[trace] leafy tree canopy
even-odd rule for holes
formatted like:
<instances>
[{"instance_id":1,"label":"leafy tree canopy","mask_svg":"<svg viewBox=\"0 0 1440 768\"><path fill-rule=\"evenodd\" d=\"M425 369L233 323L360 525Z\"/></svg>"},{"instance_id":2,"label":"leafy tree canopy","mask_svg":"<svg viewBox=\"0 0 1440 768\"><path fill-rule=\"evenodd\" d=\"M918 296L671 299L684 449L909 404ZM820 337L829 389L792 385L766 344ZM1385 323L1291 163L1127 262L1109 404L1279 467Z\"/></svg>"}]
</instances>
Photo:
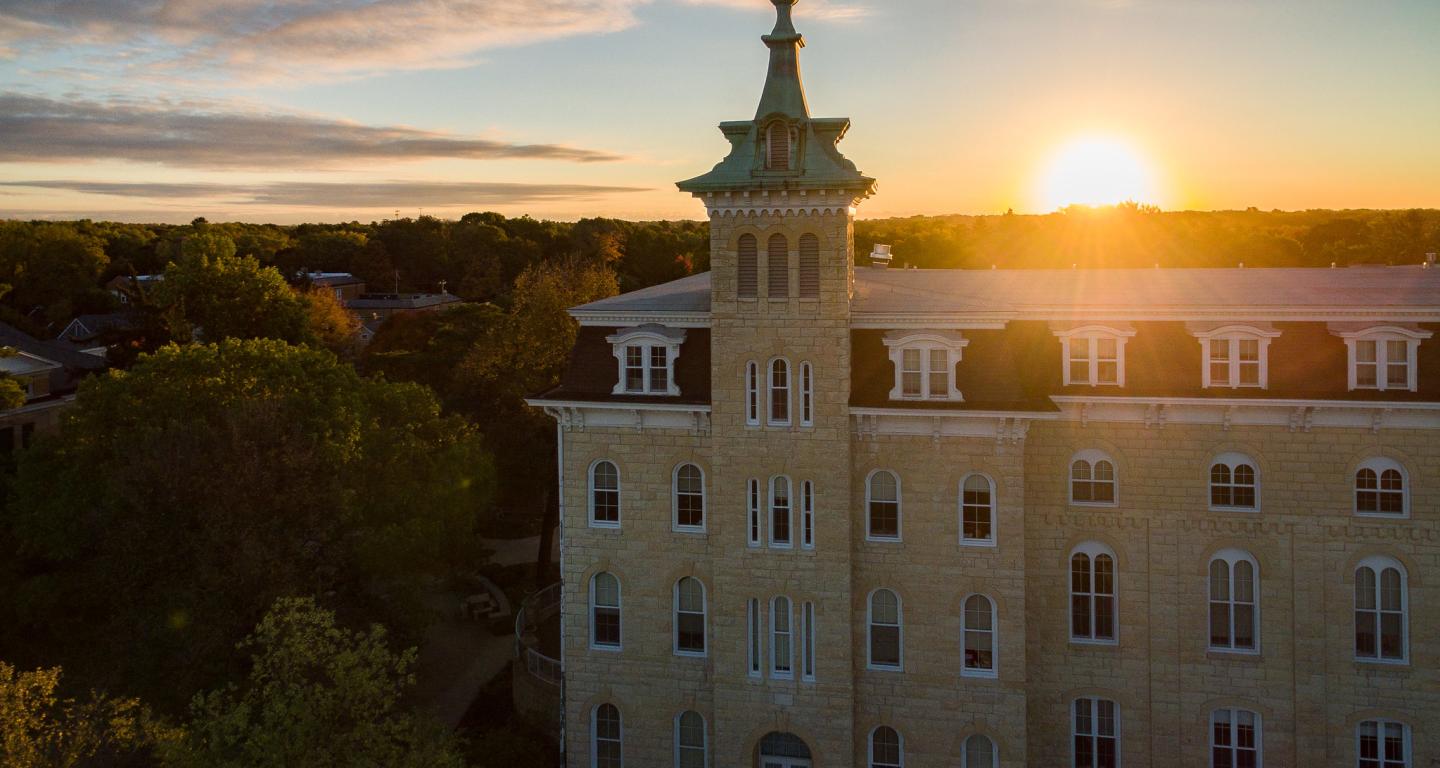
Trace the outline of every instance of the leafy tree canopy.
<instances>
[{"instance_id":1,"label":"leafy tree canopy","mask_svg":"<svg viewBox=\"0 0 1440 768\"><path fill-rule=\"evenodd\" d=\"M82 766L117 765L121 760L135 755L159 729L150 724L148 715L135 699L117 700L93 693L85 701L60 697L57 692L61 676L59 668L23 672L4 662L0 662L0 763L10 768L78 768Z\"/></svg>"}]
</instances>

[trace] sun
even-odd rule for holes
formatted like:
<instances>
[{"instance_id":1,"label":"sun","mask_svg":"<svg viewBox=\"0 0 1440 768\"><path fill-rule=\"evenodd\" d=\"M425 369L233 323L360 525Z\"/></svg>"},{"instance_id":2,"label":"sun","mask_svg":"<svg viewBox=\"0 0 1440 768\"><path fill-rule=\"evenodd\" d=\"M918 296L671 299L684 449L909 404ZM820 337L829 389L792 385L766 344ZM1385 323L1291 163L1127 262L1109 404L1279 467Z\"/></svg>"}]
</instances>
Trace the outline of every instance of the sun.
<instances>
[{"instance_id":1,"label":"sun","mask_svg":"<svg viewBox=\"0 0 1440 768\"><path fill-rule=\"evenodd\" d=\"M1159 204L1153 175L1141 154L1122 138L1097 135L1076 138L1058 148L1045 166L1039 185L1039 197L1044 210L1055 210L1076 204L1093 206L1112 205L1126 201Z\"/></svg>"}]
</instances>

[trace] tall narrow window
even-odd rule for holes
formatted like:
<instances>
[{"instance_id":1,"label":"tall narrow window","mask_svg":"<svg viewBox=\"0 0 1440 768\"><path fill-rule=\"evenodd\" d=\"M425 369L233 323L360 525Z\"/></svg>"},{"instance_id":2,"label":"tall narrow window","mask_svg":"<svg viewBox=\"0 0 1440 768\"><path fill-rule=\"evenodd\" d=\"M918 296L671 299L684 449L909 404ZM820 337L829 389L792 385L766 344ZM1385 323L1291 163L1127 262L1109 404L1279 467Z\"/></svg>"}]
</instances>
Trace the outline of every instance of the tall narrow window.
<instances>
[{"instance_id":1,"label":"tall narrow window","mask_svg":"<svg viewBox=\"0 0 1440 768\"><path fill-rule=\"evenodd\" d=\"M1258 569L1254 560L1249 554L1239 550L1225 550L1216 554L1210 562L1209 593L1210 615L1210 647L1215 650L1254 652L1258 645Z\"/></svg>"},{"instance_id":2,"label":"tall narrow window","mask_svg":"<svg viewBox=\"0 0 1440 768\"><path fill-rule=\"evenodd\" d=\"M761 383L759 370L757 362L750 361L746 367L746 424L750 426L758 426L760 422L761 396L760 397Z\"/></svg>"},{"instance_id":3,"label":"tall narrow window","mask_svg":"<svg viewBox=\"0 0 1440 768\"><path fill-rule=\"evenodd\" d=\"M763 631L759 600L752 597L747 604L747 618L749 643L747 650L749 675L753 677L759 677L761 673L763 655L762 646Z\"/></svg>"},{"instance_id":4,"label":"tall narrow window","mask_svg":"<svg viewBox=\"0 0 1440 768\"><path fill-rule=\"evenodd\" d=\"M618 708L609 703L600 705L593 710L592 723L592 768L623 768L623 726Z\"/></svg>"},{"instance_id":5,"label":"tall narrow window","mask_svg":"<svg viewBox=\"0 0 1440 768\"><path fill-rule=\"evenodd\" d=\"M867 538L885 540L899 540L901 533L900 485L898 477L892 472L885 470L876 470L867 479Z\"/></svg>"},{"instance_id":6,"label":"tall narrow window","mask_svg":"<svg viewBox=\"0 0 1440 768\"><path fill-rule=\"evenodd\" d=\"M776 476L770 480L770 543L771 547L788 548L792 546L792 527L791 522L792 507L790 478L783 476Z\"/></svg>"},{"instance_id":7,"label":"tall narrow window","mask_svg":"<svg viewBox=\"0 0 1440 768\"><path fill-rule=\"evenodd\" d=\"M801 505L801 544L804 549L814 549L814 489L812 481L807 480L802 482Z\"/></svg>"},{"instance_id":8,"label":"tall narrow window","mask_svg":"<svg viewBox=\"0 0 1440 768\"><path fill-rule=\"evenodd\" d=\"M1363 720L1357 727L1357 768L1411 768L1410 729L1406 724L1394 721L1381 719Z\"/></svg>"},{"instance_id":9,"label":"tall narrow window","mask_svg":"<svg viewBox=\"0 0 1440 768\"><path fill-rule=\"evenodd\" d=\"M692 531L705 531L705 497L703 472L694 464L683 464L676 468L673 483L673 505L674 513L673 524L677 530Z\"/></svg>"},{"instance_id":10,"label":"tall narrow window","mask_svg":"<svg viewBox=\"0 0 1440 768\"><path fill-rule=\"evenodd\" d=\"M767 244L768 282L768 294L770 298L789 298L790 294L789 279L789 263L788 242L785 236L780 234L775 234L770 237Z\"/></svg>"},{"instance_id":11,"label":"tall narrow window","mask_svg":"<svg viewBox=\"0 0 1440 768\"><path fill-rule=\"evenodd\" d=\"M965 599L962 610L962 675L994 678L997 672L994 658L996 645L995 638L996 617L994 603L985 595L973 594Z\"/></svg>"},{"instance_id":12,"label":"tall narrow window","mask_svg":"<svg viewBox=\"0 0 1440 768\"><path fill-rule=\"evenodd\" d=\"M769 424L776 426L788 426L790 422L790 369L788 361L784 359L776 359L770 362L770 370L768 394L769 402Z\"/></svg>"},{"instance_id":13,"label":"tall narrow window","mask_svg":"<svg viewBox=\"0 0 1440 768\"><path fill-rule=\"evenodd\" d=\"M802 639L802 678L807 681L815 681L815 638L816 634L815 623L815 610L814 603L806 601L802 605L801 619Z\"/></svg>"},{"instance_id":14,"label":"tall narrow window","mask_svg":"<svg viewBox=\"0 0 1440 768\"><path fill-rule=\"evenodd\" d=\"M1118 768L1120 761L1118 705L1112 700L1091 697L1082 697L1075 700L1073 706L1073 768Z\"/></svg>"},{"instance_id":15,"label":"tall narrow window","mask_svg":"<svg viewBox=\"0 0 1440 768\"><path fill-rule=\"evenodd\" d=\"M1099 451L1087 450L1077 454L1071 463L1070 481L1071 493L1071 503L1089 505L1112 505L1116 503L1117 493L1117 483L1115 465L1109 457Z\"/></svg>"},{"instance_id":16,"label":"tall narrow window","mask_svg":"<svg viewBox=\"0 0 1440 768\"><path fill-rule=\"evenodd\" d=\"M962 757L961 768L998 768L999 764L997 751L992 740L984 735L976 734L968 737L965 742Z\"/></svg>"},{"instance_id":17,"label":"tall narrow window","mask_svg":"<svg viewBox=\"0 0 1440 768\"><path fill-rule=\"evenodd\" d=\"M707 768L707 745L708 737L704 718L697 711L684 711L675 720L675 741L676 745L675 764L677 768Z\"/></svg>"},{"instance_id":18,"label":"tall narrow window","mask_svg":"<svg viewBox=\"0 0 1440 768\"><path fill-rule=\"evenodd\" d=\"M1355 513L1362 515L1391 516L1404 516L1409 513L1406 475L1402 466L1395 461L1385 458L1372 458L1362 463L1355 474Z\"/></svg>"},{"instance_id":19,"label":"tall narrow window","mask_svg":"<svg viewBox=\"0 0 1440 768\"><path fill-rule=\"evenodd\" d=\"M1252 711L1243 709L1224 708L1213 710L1211 718L1211 764L1213 768L1259 768L1261 764L1261 731L1260 716Z\"/></svg>"},{"instance_id":20,"label":"tall narrow window","mask_svg":"<svg viewBox=\"0 0 1440 768\"><path fill-rule=\"evenodd\" d=\"M810 362L803 362L800 368L800 421L802 426L813 426L813 410L814 406L813 397L813 371Z\"/></svg>"},{"instance_id":21,"label":"tall narrow window","mask_svg":"<svg viewBox=\"0 0 1440 768\"><path fill-rule=\"evenodd\" d=\"M994 522L995 514L993 482L986 475L973 474L964 478L961 484L961 543L968 545L991 545L995 544Z\"/></svg>"},{"instance_id":22,"label":"tall narrow window","mask_svg":"<svg viewBox=\"0 0 1440 768\"><path fill-rule=\"evenodd\" d=\"M791 129L783 120L777 120L767 125L766 136L766 166L768 170L790 170L792 153L791 146Z\"/></svg>"},{"instance_id":23,"label":"tall narrow window","mask_svg":"<svg viewBox=\"0 0 1440 768\"><path fill-rule=\"evenodd\" d=\"M591 580L590 590L591 612L591 646L600 649L615 650L621 648L621 593L619 581L613 574L603 572L595 575Z\"/></svg>"},{"instance_id":24,"label":"tall narrow window","mask_svg":"<svg viewBox=\"0 0 1440 768\"><path fill-rule=\"evenodd\" d=\"M1114 575L1114 555L1107 548L1095 543L1086 543L1072 551L1071 566L1072 640L1083 641L1114 642L1116 635L1116 595Z\"/></svg>"},{"instance_id":25,"label":"tall narrow window","mask_svg":"<svg viewBox=\"0 0 1440 768\"><path fill-rule=\"evenodd\" d=\"M872 731L870 737L870 768L903 768L903 747L901 737L896 730L887 726L879 726Z\"/></svg>"},{"instance_id":26,"label":"tall narrow window","mask_svg":"<svg viewBox=\"0 0 1440 768\"><path fill-rule=\"evenodd\" d=\"M704 655L706 651L706 601L704 585L697 579L692 577L684 577L677 582L675 588L675 614L674 618L675 630L674 642L675 652L681 655Z\"/></svg>"},{"instance_id":27,"label":"tall narrow window","mask_svg":"<svg viewBox=\"0 0 1440 768\"><path fill-rule=\"evenodd\" d=\"M924 359L923 350L916 348L902 349L901 382L901 393L903 398L920 398L924 396Z\"/></svg>"},{"instance_id":28,"label":"tall narrow window","mask_svg":"<svg viewBox=\"0 0 1440 768\"><path fill-rule=\"evenodd\" d=\"M801 236L799 243L799 297L804 298L818 298L820 294L820 246L818 236L808 233Z\"/></svg>"},{"instance_id":29,"label":"tall narrow window","mask_svg":"<svg viewBox=\"0 0 1440 768\"><path fill-rule=\"evenodd\" d=\"M618 469L614 463L603 459L593 464L590 471L590 524L595 527L618 527L620 523L620 478Z\"/></svg>"},{"instance_id":30,"label":"tall narrow window","mask_svg":"<svg viewBox=\"0 0 1440 768\"><path fill-rule=\"evenodd\" d=\"M737 295L741 298L756 298L758 294L758 242L755 236L751 234L744 234L738 239L737 256Z\"/></svg>"},{"instance_id":31,"label":"tall narrow window","mask_svg":"<svg viewBox=\"0 0 1440 768\"><path fill-rule=\"evenodd\" d=\"M786 596L774 597L771 606L771 669L772 677L786 679L793 677L792 614L790 601Z\"/></svg>"},{"instance_id":32,"label":"tall narrow window","mask_svg":"<svg viewBox=\"0 0 1440 768\"><path fill-rule=\"evenodd\" d=\"M1252 511L1258 508L1258 481L1257 474L1253 461L1241 454L1229 453L1217 457L1212 464L1210 474L1210 505L1212 509Z\"/></svg>"},{"instance_id":33,"label":"tall narrow window","mask_svg":"<svg viewBox=\"0 0 1440 768\"><path fill-rule=\"evenodd\" d=\"M1362 660L1398 663L1405 663L1408 657L1407 638L1408 628L1406 576L1403 566L1397 561L1383 557L1372 557L1361 561L1355 572L1355 656Z\"/></svg>"},{"instance_id":34,"label":"tall narrow window","mask_svg":"<svg viewBox=\"0 0 1440 768\"><path fill-rule=\"evenodd\" d=\"M752 547L759 547L762 542L762 532L761 511L762 505L760 480L751 478L748 482L747 504L748 530L747 544Z\"/></svg>"},{"instance_id":35,"label":"tall narrow window","mask_svg":"<svg viewBox=\"0 0 1440 768\"><path fill-rule=\"evenodd\" d=\"M877 589L870 596L868 610L868 662L870 667L895 670L901 669L903 661L902 641L902 611L900 598L889 589Z\"/></svg>"}]
</instances>

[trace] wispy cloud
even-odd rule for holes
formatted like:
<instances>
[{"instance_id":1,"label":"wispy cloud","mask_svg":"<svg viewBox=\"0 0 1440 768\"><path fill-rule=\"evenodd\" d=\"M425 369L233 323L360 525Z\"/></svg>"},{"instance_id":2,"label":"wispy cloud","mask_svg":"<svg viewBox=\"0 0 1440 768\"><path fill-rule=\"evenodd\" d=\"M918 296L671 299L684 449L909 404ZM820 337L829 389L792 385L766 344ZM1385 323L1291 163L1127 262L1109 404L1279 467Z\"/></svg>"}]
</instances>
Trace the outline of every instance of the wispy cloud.
<instances>
[{"instance_id":1,"label":"wispy cloud","mask_svg":"<svg viewBox=\"0 0 1440 768\"><path fill-rule=\"evenodd\" d=\"M65 100L12 93L0 93L0 162L73 161L112 159L200 168L320 168L371 161L399 161L438 158L461 159L536 159L589 163L621 160L620 156L606 152L551 144L513 143L396 126L373 126L301 115L242 110L233 106L187 102L115 100L109 101Z\"/></svg>"},{"instance_id":2,"label":"wispy cloud","mask_svg":"<svg viewBox=\"0 0 1440 768\"><path fill-rule=\"evenodd\" d=\"M812 19L827 21L853 21L873 14L873 8L863 2L839 0L804 0L795 10L797 23ZM685 5L698 5L721 6L740 10L753 10L773 13L773 5L767 0L679 0Z\"/></svg>"},{"instance_id":3,"label":"wispy cloud","mask_svg":"<svg viewBox=\"0 0 1440 768\"><path fill-rule=\"evenodd\" d=\"M107 182L75 180L0 181L0 186L46 189L161 201L204 201L235 205L254 205L329 208L388 209L417 206L439 207L531 204L558 201L593 200L604 196L649 191L638 187L559 184L385 181L353 183L319 182L281 182L258 184Z\"/></svg>"}]
</instances>

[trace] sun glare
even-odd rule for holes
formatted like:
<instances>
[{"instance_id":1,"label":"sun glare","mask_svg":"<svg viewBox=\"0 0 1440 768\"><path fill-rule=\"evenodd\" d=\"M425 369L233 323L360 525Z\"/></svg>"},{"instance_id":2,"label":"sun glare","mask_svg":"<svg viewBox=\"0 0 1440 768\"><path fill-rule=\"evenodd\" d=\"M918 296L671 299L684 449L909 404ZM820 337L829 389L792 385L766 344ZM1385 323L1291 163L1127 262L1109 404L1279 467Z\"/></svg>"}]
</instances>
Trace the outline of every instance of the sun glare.
<instances>
[{"instance_id":1,"label":"sun glare","mask_svg":"<svg viewBox=\"0 0 1440 768\"><path fill-rule=\"evenodd\" d=\"M1039 187L1040 202L1045 210L1054 210L1076 204L1096 206L1111 205L1127 201L1156 204L1160 203L1152 174L1140 154L1123 140L1106 136L1088 136L1075 139L1060 147L1051 157L1043 173Z\"/></svg>"}]
</instances>

